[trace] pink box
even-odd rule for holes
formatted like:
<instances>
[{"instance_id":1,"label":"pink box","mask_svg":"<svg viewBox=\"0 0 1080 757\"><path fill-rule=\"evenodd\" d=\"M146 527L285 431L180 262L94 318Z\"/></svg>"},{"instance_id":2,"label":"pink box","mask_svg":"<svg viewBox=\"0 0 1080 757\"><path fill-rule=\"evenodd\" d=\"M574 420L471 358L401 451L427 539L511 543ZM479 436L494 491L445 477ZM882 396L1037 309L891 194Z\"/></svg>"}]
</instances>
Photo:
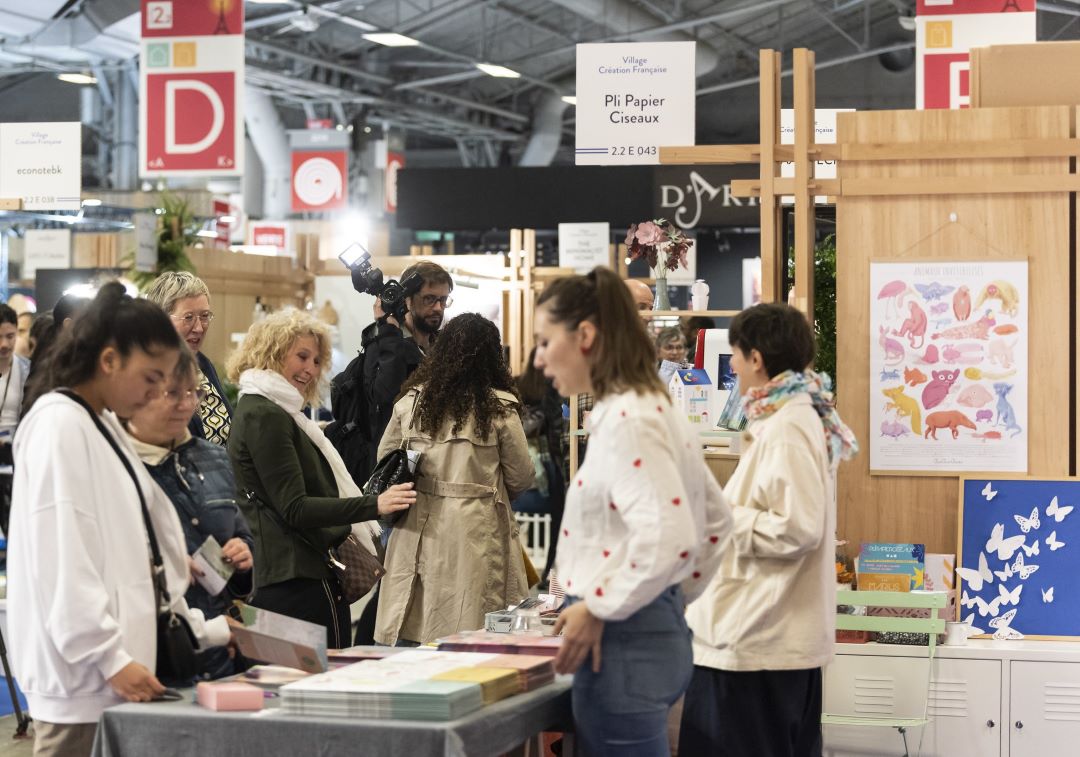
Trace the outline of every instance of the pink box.
<instances>
[{"instance_id":1,"label":"pink box","mask_svg":"<svg viewBox=\"0 0 1080 757\"><path fill-rule=\"evenodd\" d=\"M197 702L205 708L217 711L253 711L262 709L264 700L263 690L253 685L241 682L200 682L197 686Z\"/></svg>"}]
</instances>

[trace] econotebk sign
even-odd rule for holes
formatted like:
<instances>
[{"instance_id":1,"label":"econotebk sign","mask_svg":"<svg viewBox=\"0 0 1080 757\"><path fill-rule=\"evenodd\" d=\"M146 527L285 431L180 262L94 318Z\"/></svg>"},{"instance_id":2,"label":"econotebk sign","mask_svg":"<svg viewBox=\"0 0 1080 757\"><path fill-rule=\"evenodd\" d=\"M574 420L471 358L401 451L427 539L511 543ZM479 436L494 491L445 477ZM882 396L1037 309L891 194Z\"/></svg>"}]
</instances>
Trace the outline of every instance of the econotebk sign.
<instances>
[{"instance_id":1,"label":"econotebk sign","mask_svg":"<svg viewBox=\"0 0 1080 757\"><path fill-rule=\"evenodd\" d=\"M139 136L140 176L148 178L175 176L241 176L244 150L242 101L244 80L243 4L238 0L142 0L142 36L140 62L140 123Z\"/></svg>"}]
</instances>

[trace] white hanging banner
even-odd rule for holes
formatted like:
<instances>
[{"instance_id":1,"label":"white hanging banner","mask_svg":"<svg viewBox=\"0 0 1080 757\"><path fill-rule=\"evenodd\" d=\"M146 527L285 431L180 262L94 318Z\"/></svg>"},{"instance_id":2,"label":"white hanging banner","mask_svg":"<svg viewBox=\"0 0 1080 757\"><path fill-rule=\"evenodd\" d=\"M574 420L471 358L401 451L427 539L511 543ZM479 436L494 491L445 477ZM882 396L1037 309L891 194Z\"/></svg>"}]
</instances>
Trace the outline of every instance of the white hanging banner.
<instances>
[{"instance_id":1,"label":"white hanging banner","mask_svg":"<svg viewBox=\"0 0 1080 757\"><path fill-rule=\"evenodd\" d=\"M659 164L659 147L695 145L696 86L694 42L622 43L577 44L576 113L576 165L610 165Z\"/></svg>"},{"instance_id":2,"label":"white hanging banner","mask_svg":"<svg viewBox=\"0 0 1080 757\"><path fill-rule=\"evenodd\" d=\"M610 264L610 225L606 222L600 223L558 223L559 266L573 269L578 273L587 273L597 266L606 266Z\"/></svg>"},{"instance_id":3,"label":"white hanging banner","mask_svg":"<svg viewBox=\"0 0 1080 757\"><path fill-rule=\"evenodd\" d=\"M27 229L24 235L24 260L22 272L22 279L33 279L38 269L66 269L71 267L71 229Z\"/></svg>"},{"instance_id":4,"label":"white hanging banner","mask_svg":"<svg viewBox=\"0 0 1080 757\"><path fill-rule=\"evenodd\" d=\"M139 174L144 177L177 176L242 176L244 148L244 125L242 99L244 84L244 29L243 2L195 2L191 0L142 0L142 37L140 63L140 83Z\"/></svg>"},{"instance_id":5,"label":"white hanging banner","mask_svg":"<svg viewBox=\"0 0 1080 757\"><path fill-rule=\"evenodd\" d=\"M853 112L855 109L815 109L815 144L836 144L837 114L843 112ZM795 144L795 110L786 108L781 110L781 144ZM837 175L836 160L819 160L814 162L814 170L813 174L815 179L834 179ZM795 162L787 161L780 164L781 177L795 178ZM827 202L827 196L815 196L815 203L822 204ZM794 204L794 197L783 197L782 204Z\"/></svg>"},{"instance_id":6,"label":"white hanging banner","mask_svg":"<svg viewBox=\"0 0 1080 757\"><path fill-rule=\"evenodd\" d=\"M157 214L151 212L140 212L133 215L136 235L135 271L152 272L156 269L157 260L158 222Z\"/></svg>"},{"instance_id":7,"label":"white hanging banner","mask_svg":"<svg viewBox=\"0 0 1080 757\"><path fill-rule=\"evenodd\" d=\"M0 199L21 199L23 210L80 210L81 203L81 122L36 122L32 123L0 123Z\"/></svg>"}]
</instances>

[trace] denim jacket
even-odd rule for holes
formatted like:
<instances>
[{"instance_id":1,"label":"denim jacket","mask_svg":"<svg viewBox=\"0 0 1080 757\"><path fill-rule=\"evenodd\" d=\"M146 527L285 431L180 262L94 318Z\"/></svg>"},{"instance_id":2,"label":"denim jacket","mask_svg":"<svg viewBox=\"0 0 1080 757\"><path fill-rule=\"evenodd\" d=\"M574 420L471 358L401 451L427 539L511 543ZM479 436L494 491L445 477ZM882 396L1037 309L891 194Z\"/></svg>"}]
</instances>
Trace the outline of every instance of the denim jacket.
<instances>
[{"instance_id":1,"label":"denim jacket","mask_svg":"<svg viewBox=\"0 0 1080 757\"><path fill-rule=\"evenodd\" d=\"M242 539L253 550L254 541L249 526L238 508L233 470L225 449L201 439L191 438L171 450L132 440L150 474L172 501L183 527L188 554L194 554L209 536L213 535L221 546L234 537ZM222 594L212 597L198 583L193 583L186 595L189 606L201 609L208 618L222 614L235 598L245 598L252 592L252 571L235 573Z\"/></svg>"}]
</instances>

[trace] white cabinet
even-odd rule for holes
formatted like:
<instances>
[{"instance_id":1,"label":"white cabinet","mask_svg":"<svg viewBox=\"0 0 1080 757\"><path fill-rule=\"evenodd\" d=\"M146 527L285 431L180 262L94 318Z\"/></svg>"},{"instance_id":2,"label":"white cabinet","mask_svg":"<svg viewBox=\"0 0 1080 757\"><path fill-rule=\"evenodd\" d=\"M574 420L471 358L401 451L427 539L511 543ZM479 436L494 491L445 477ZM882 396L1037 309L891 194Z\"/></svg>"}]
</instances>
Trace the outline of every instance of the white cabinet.
<instances>
[{"instance_id":1,"label":"white cabinet","mask_svg":"<svg viewBox=\"0 0 1080 757\"><path fill-rule=\"evenodd\" d=\"M936 659L927 700L927 658L897 656L868 658L864 656L838 655L825 671L824 711L835 714L888 717L922 717L925 705L932 721L925 729L910 729L906 735L908 751L931 757L970 754L988 757L1000 754L1001 702L1001 664L999 660ZM894 728L841 726L830 725L825 728L826 752L835 757L905 754L904 737Z\"/></svg>"},{"instance_id":2,"label":"white cabinet","mask_svg":"<svg viewBox=\"0 0 1080 757\"><path fill-rule=\"evenodd\" d=\"M971 640L966 646L937 648L928 707L931 723L923 729L913 728L906 734L908 752L926 757L1043 757L1080 754L1080 644L1064 642ZM926 650L906 646L838 644L835 659L824 671L823 709L827 713L883 717L922 717L927 681ZM904 741L894 728L831 726L823 728L825 754L831 757L888 757L904 755Z\"/></svg>"},{"instance_id":3,"label":"white cabinet","mask_svg":"<svg viewBox=\"0 0 1080 757\"><path fill-rule=\"evenodd\" d=\"M1080 753L1080 663L1012 661L1010 665L1011 675L1009 728L1009 757L1045 757L1052 754Z\"/></svg>"}]
</instances>

